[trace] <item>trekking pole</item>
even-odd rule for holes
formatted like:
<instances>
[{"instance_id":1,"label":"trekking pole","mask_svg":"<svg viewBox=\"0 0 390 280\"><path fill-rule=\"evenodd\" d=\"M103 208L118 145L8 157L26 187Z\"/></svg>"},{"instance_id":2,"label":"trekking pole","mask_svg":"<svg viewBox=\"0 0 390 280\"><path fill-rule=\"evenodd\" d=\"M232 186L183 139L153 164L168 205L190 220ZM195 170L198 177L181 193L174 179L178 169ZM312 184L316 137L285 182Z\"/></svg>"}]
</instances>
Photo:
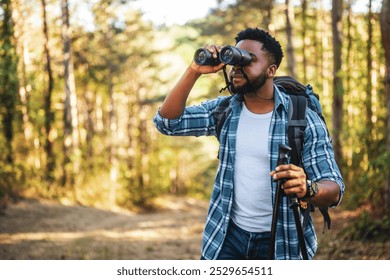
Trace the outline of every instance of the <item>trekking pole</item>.
<instances>
[{"instance_id":1,"label":"trekking pole","mask_svg":"<svg viewBox=\"0 0 390 280\"><path fill-rule=\"evenodd\" d=\"M300 219L300 215L299 206L300 204L297 197L294 195L295 196L290 196L290 205L289 207L293 209L294 217L295 222L298 236L298 240L302 255L302 256L304 260L308 260L308 255L306 246L304 236L302 225Z\"/></svg>"},{"instance_id":2,"label":"trekking pole","mask_svg":"<svg viewBox=\"0 0 390 280\"><path fill-rule=\"evenodd\" d=\"M271 233L270 240L268 256L270 260L275 258L275 252L276 230L277 222L279 211L279 209L281 197L283 192L282 193L281 187L284 182L284 180L279 180L277 184L277 188L276 191L274 204L272 221L271 228ZM288 163L289 155L291 148L288 146L283 144L279 144L278 158L277 165L277 166Z\"/></svg>"}]
</instances>

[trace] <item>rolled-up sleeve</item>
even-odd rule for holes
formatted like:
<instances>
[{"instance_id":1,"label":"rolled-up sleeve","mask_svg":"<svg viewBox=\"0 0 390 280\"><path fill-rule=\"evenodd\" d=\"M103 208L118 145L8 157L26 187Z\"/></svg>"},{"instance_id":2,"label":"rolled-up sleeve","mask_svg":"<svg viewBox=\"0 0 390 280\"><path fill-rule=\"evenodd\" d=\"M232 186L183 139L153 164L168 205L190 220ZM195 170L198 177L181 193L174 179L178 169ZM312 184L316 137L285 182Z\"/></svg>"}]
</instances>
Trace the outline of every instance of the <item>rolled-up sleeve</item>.
<instances>
[{"instance_id":1,"label":"rolled-up sleeve","mask_svg":"<svg viewBox=\"0 0 390 280\"><path fill-rule=\"evenodd\" d=\"M308 110L307 118L308 122L308 125L305 132L305 140L303 150L303 165L310 179L315 181L328 180L333 181L338 184L340 191L339 202L333 206L337 206L341 201L344 194L345 187L341 173L335 159L331 139L325 124L322 121L315 112Z\"/></svg>"},{"instance_id":2,"label":"rolled-up sleeve","mask_svg":"<svg viewBox=\"0 0 390 280\"><path fill-rule=\"evenodd\" d=\"M180 122L180 118L175 119L171 119L163 118L160 114L160 110L158 110L154 118L154 123L156 127L161 133L166 135L170 135L173 133L172 128L178 126L179 122Z\"/></svg>"},{"instance_id":3,"label":"rolled-up sleeve","mask_svg":"<svg viewBox=\"0 0 390 280\"><path fill-rule=\"evenodd\" d=\"M156 127L162 134L174 136L202 136L215 135L215 124L214 119L211 113L220 102L222 99L220 96L219 98L204 102L199 105L186 107L182 115L175 119L169 119L162 117L159 109L156 113L154 119L154 123Z\"/></svg>"}]
</instances>

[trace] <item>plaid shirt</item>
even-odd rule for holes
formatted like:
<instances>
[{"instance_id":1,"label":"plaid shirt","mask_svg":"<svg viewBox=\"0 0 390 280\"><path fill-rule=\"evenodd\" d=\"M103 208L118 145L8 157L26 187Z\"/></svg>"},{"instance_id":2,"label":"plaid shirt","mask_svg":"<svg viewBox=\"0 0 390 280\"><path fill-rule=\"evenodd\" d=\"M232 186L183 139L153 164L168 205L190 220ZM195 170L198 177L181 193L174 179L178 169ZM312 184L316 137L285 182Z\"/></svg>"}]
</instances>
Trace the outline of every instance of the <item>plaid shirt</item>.
<instances>
[{"instance_id":1,"label":"plaid shirt","mask_svg":"<svg viewBox=\"0 0 390 280\"><path fill-rule=\"evenodd\" d=\"M214 186L210 201L209 209L202 240L202 254L205 259L216 259L221 249L228 227L233 202L234 186L234 170L236 135L242 104L239 98L231 98L230 105L233 111L227 118L221 131L220 138L219 157L220 161ZM344 192L344 184L338 167L335 161L330 137L325 126L316 113L308 108L307 113L307 125L305 133L303 155L302 160L306 174L312 181L331 180L340 185L340 202ZM219 97L205 102L200 105L186 107L182 115L176 119L165 119L157 112L154 121L157 128L163 135L190 136L215 135L215 124L211 113L225 97ZM276 231L275 259L302 259L299 248L297 232L292 209L289 208L289 200L287 196L282 196ZM275 92L275 104L270 126L268 141L270 165L270 171L275 169L277 164L279 144L288 144L287 126L288 118L288 105L289 99L287 95L274 86ZM310 218L304 233L309 258L313 258L317 250L317 240L314 226ZM270 181L272 196L275 197L277 183L273 182L270 175ZM260 145L266 145L259 140Z\"/></svg>"}]
</instances>

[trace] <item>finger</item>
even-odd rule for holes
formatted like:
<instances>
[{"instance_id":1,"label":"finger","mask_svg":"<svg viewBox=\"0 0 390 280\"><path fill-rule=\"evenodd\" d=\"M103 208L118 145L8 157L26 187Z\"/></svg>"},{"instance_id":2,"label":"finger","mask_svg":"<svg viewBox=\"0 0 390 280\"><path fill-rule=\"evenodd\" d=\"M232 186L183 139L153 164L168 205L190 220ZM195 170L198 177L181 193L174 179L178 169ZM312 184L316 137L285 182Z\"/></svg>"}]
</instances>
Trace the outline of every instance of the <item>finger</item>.
<instances>
[{"instance_id":1,"label":"finger","mask_svg":"<svg viewBox=\"0 0 390 280\"><path fill-rule=\"evenodd\" d=\"M306 187L301 184L302 183L301 180L297 179L293 179L295 180L287 180L283 185L283 189L286 195L297 195L299 198L304 196L306 192Z\"/></svg>"},{"instance_id":2,"label":"finger","mask_svg":"<svg viewBox=\"0 0 390 280\"><path fill-rule=\"evenodd\" d=\"M292 179L286 180L283 184L286 189L297 188L301 190L306 189L306 184L299 178L295 178L297 179Z\"/></svg>"},{"instance_id":3,"label":"finger","mask_svg":"<svg viewBox=\"0 0 390 280\"><path fill-rule=\"evenodd\" d=\"M220 51L222 48L222 46L218 45L214 45L215 48L217 52L221 52Z\"/></svg>"},{"instance_id":4,"label":"finger","mask_svg":"<svg viewBox=\"0 0 390 280\"><path fill-rule=\"evenodd\" d=\"M298 166L293 164L289 164L290 169L296 171L300 171L304 169Z\"/></svg>"},{"instance_id":5,"label":"finger","mask_svg":"<svg viewBox=\"0 0 390 280\"><path fill-rule=\"evenodd\" d=\"M284 179L288 179L297 178L298 176L294 174L296 173L290 170L285 170L287 171L282 171L274 172L272 176L273 179L275 180Z\"/></svg>"},{"instance_id":6,"label":"finger","mask_svg":"<svg viewBox=\"0 0 390 280\"><path fill-rule=\"evenodd\" d=\"M275 168L276 171L293 170L296 171L303 170L302 168L293 164L283 164L285 165L280 165Z\"/></svg>"},{"instance_id":7,"label":"finger","mask_svg":"<svg viewBox=\"0 0 390 280\"><path fill-rule=\"evenodd\" d=\"M212 54L214 58L217 58L218 56L219 51L221 47L217 45L210 45L212 46L208 46L208 49Z\"/></svg>"}]
</instances>

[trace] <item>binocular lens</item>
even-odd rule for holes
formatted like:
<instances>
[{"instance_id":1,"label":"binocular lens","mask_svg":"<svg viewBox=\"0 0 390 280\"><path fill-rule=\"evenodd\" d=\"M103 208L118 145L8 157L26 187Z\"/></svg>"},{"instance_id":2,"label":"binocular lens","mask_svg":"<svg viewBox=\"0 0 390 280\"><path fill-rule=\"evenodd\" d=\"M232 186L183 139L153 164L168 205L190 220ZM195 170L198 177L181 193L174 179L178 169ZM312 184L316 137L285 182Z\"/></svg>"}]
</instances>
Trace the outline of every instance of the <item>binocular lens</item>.
<instances>
[{"instance_id":1,"label":"binocular lens","mask_svg":"<svg viewBox=\"0 0 390 280\"><path fill-rule=\"evenodd\" d=\"M239 65L244 66L248 64L252 61L252 58L249 52L243 49L238 48L233 46L227 46L223 48L222 48L219 56L222 63L232 65Z\"/></svg>"},{"instance_id":2,"label":"binocular lens","mask_svg":"<svg viewBox=\"0 0 390 280\"><path fill-rule=\"evenodd\" d=\"M225 64L229 64L224 62L228 62L232 61L233 57L233 51L229 48L227 49L223 49L225 50L221 51L220 56L221 61L225 63Z\"/></svg>"},{"instance_id":3,"label":"binocular lens","mask_svg":"<svg viewBox=\"0 0 390 280\"><path fill-rule=\"evenodd\" d=\"M205 49L200 49L196 52L195 57L195 62L199 65L203 65L206 61L208 57L207 52Z\"/></svg>"},{"instance_id":4,"label":"binocular lens","mask_svg":"<svg viewBox=\"0 0 390 280\"><path fill-rule=\"evenodd\" d=\"M211 52L204 48L200 48L202 49L198 49L195 53L194 58L195 63L199 65L217 65L221 63L219 59L218 58L214 58Z\"/></svg>"}]
</instances>

